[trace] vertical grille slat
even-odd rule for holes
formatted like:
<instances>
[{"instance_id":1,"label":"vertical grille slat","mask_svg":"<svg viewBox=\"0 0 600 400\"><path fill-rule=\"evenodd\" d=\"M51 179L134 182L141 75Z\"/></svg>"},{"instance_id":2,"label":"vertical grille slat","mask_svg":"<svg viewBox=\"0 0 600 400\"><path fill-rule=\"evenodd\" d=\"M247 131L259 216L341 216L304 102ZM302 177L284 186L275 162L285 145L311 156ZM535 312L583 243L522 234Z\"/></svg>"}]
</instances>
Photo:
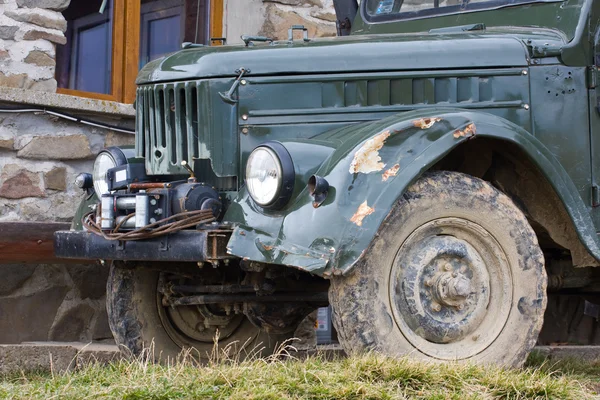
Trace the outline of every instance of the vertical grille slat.
<instances>
[{"instance_id":1,"label":"vertical grille slat","mask_svg":"<svg viewBox=\"0 0 600 400\"><path fill-rule=\"evenodd\" d=\"M173 89L165 84L163 87L163 96L162 101L164 120L164 131L163 140L165 140L162 145L166 148L168 155L168 160L173 166L176 162L176 141L174 137L175 134L174 129L174 112L173 93Z\"/></svg>"},{"instance_id":2,"label":"vertical grille slat","mask_svg":"<svg viewBox=\"0 0 600 400\"><path fill-rule=\"evenodd\" d=\"M176 157L175 164L180 165L183 160L191 164L191 160L188 159L187 150L187 127L186 122L187 118L186 114L185 85L179 83L175 85L173 93L174 97L173 101L175 106L174 119L175 117L174 125L175 129Z\"/></svg>"},{"instance_id":3,"label":"vertical grille slat","mask_svg":"<svg viewBox=\"0 0 600 400\"><path fill-rule=\"evenodd\" d=\"M145 104L144 89L142 88L137 90L136 97L136 137L135 141L136 151L136 157L143 157L145 148L144 142L146 135L145 114L149 111Z\"/></svg>"},{"instance_id":4,"label":"vertical grille slat","mask_svg":"<svg viewBox=\"0 0 600 400\"><path fill-rule=\"evenodd\" d=\"M154 110L155 128L153 132L152 139L152 148L161 152L164 146L162 143L162 137L164 137L164 116L162 111L161 113L161 109L164 97L160 88L156 88L154 91L154 103L152 109Z\"/></svg>"},{"instance_id":5,"label":"vertical grille slat","mask_svg":"<svg viewBox=\"0 0 600 400\"><path fill-rule=\"evenodd\" d=\"M187 114L186 123L188 158L193 159L198 157L197 150L197 143L198 141L196 133L198 129L197 103L197 99L195 87L196 87L195 83L185 82L185 94L186 116Z\"/></svg>"},{"instance_id":6,"label":"vertical grille slat","mask_svg":"<svg viewBox=\"0 0 600 400\"><path fill-rule=\"evenodd\" d=\"M146 123L146 137L145 142L146 148L145 153L148 160L152 156L152 150L154 146L153 136L156 131L156 121L154 103L155 105L154 96L154 91L150 88L145 88L145 97L146 99L145 104L147 108L147 112L145 113Z\"/></svg>"},{"instance_id":7,"label":"vertical grille slat","mask_svg":"<svg viewBox=\"0 0 600 400\"><path fill-rule=\"evenodd\" d=\"M196 113L198 116L198 127L196 131L195 149L196 149L195 153L199 159L203 157L201 149L203 138L204 133L200 121L200 117L202 114L201 106L201 102L197 100L196 107ZM200 83L201 82L197 82L195 86L195 96L198 100L201 98ZM206 142L205 143L206 146Z\"/></svg>"}]
</instances>

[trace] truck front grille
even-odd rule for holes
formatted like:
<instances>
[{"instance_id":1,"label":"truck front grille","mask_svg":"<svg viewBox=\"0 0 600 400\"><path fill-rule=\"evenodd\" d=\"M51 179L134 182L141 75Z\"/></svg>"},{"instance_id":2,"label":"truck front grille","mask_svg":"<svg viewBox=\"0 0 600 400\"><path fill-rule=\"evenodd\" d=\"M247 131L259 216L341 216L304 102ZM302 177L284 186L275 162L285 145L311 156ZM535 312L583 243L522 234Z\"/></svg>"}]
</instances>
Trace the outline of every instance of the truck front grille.
<instances>
[{"instance_id":1,"label":"truck front grille","mask_svg":"<svg viewBox=\"0 0 600 400\"><path fill-rule=\"evenodd\" d=\"M136 148L137 156L146 158L147 173L156 175L177 174L187 174L186 170L181 166L182 160L195 166L198 178L222 190L237 190L237 177L233 176L219 177L214 173L211 163L211 146L213 141L207 129L203 129L207 124L200 124L201 115L206 115L199 100L203 89L200 81L189 81L142 86L137 89L136 112Z\"/></svg>"}]
</instances>

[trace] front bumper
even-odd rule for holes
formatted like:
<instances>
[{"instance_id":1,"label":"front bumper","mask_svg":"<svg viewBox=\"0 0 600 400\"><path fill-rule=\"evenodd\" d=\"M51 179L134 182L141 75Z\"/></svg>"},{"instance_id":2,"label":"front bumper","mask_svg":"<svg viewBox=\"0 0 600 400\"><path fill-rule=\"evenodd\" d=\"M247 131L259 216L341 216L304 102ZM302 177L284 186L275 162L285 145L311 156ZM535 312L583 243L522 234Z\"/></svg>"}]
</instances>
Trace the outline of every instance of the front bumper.
<instances>
[{"instance_id":1,"label":"front bumper","mask_svg":"<svg viewBox=\"0 0 600 400\"><path fill-rule=\"evenodd\" d=\"M84 231L59 231L54 233L54 247L56 257L71 259L143 261L198 262L214 262L235 257L227 254L227 244L231 236L231 229L216 229L214 230L185 230L160 237L150 239L133 241L111 241L92 233Z\"/></svg>"}]
</instances>

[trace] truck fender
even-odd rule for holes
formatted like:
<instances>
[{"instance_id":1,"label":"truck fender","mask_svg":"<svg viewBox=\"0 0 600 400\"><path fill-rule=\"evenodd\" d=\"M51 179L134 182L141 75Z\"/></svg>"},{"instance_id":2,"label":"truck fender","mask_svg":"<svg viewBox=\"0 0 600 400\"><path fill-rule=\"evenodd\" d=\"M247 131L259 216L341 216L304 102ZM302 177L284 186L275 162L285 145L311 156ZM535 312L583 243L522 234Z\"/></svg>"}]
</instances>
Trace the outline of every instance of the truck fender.
<instances>
[{"instance_id":1,"label":"truck fender","mask_svg":"<svg viewBox=\"0 0 600 400\"><path fill-rule=\"evenodd\" d=\"M319 206L315 207L307 188L301 191L284 215L277 220L281 223L261 223L261 231L242 225L236 228L228 247L231 253L251 260L289 265L324 277L350 273L366 250L395 203L402 195L407 187L446 155L462 143L479 138L491 138L512 143L520 148L548 180L571 218L581 242L593 257L599 259L600 249L589 213L574 184L562 166L546 147L529 132L505 119L483 112L441 108L434 110L421 110L400 114L370 123L351 126L321 135L321 140L329 140L336 148L314 173L329 183L329 193ZM257 208L246 207L245 216L253 210ZM255 246L244 245L249 239ZM261 218L250 217L254 222Z\"/></svg>"}]
</instances>

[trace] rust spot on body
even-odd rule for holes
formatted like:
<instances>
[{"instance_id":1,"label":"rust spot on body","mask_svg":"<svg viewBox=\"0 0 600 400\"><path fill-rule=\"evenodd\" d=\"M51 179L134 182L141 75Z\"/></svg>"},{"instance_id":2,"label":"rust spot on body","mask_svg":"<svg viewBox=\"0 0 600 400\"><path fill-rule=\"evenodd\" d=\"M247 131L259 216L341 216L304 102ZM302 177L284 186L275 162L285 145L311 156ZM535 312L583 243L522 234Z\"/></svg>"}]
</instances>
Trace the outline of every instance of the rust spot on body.
<instances>
[{"instance_id":1,"label":"rust spot on body","mask_svg":"<svg viewBox=\"0 0 600 400\"><path fill-rule=\"evenodd\" d=\"M428 129L432 127L435 123L440 121L443 119L441 118L423 118L416 120L412 121L413 125L418 128L423 129Z\"/></svg>"},{"instance_id":2,"label":"rust spot on body","mask_svg":"<svg viewBox=\"0 0 600 400\"><path fill-rule=\"evenodd\" d=\"M394 166L384 172L382 176L382 181L386 181L391 177L396 176L398 172L400 167L399 164L395 164Z\"/></svg>"},{"instance_id":3,"label":"rust spot on body","mask_svg":"<svg viewBox=\"0 0 600 400\"><path fill-rule=\"evenodd\" d=\"M455 131L453 135L455 137L453 138L467 137L471 137L475 135L476 133L476 127L474 123L471 123L468 125L463 129L461 131L460 129Z\"/></svg>"},{"instance_id":4,"label":"rust spot on body","mask_svg":"<svg viewBox=\"0 0 600 400\"><path fill-rule=\"evenodd\" d=\"M389 130L381 133L366 141L362 147L355 153L354 158L350 166L349 172L352 174L357 173L367 173L380 171L386 166L381 161L378 151L382 148L385 141L390 135Z\"/></svg>"},{"instance_id":5,"label":"rust spot on body","mask_svg":"<svg viewBox=\"0 0 600 400\"><path fill-rule=\"evenodd\" d=\"M350 220L350 221L354 223L358 226L362 226L362 222L365 217L371 214L375 211L374 208L369 207L366 200L358 207L358 209L356 212Z\"/></svg>"}]
</instances>

